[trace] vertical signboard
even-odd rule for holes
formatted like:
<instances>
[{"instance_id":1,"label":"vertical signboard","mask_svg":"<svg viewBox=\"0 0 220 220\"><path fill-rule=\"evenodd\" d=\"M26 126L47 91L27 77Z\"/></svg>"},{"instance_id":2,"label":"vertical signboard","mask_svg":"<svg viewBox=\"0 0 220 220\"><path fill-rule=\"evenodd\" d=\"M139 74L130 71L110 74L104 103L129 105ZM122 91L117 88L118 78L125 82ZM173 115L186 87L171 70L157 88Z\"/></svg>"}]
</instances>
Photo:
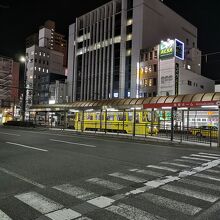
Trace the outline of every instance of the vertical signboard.
<instances>
[{"instance_id":1,"label":"vertical signboard","mask_svg":"<svg viewBox=\"0 0 220 220\"><path fill-rule=\"evenodd\" d=\"M179 59L184 60L184 43L177 39L175 39L175 57Z\"/></svg>"},{"instance_id":2,"label":"vertical signboard","mask_svg":"<svg viewBox=\"0 0 220 220\"><path fill-rule=\"evenodd\" d=\"M175 63L175 95L178 95L179 93L179 64L177 63Z\"/></svg>"}]
</instances>

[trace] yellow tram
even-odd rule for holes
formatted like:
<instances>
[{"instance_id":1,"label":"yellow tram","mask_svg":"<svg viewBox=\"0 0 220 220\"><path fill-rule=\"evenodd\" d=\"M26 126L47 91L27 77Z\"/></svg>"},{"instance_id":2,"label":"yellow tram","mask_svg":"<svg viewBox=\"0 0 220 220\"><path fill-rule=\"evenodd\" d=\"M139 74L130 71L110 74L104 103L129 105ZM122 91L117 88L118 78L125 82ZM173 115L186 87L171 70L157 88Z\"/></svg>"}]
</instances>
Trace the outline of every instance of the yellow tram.
<instances>
[{"instance_id":1,"label":"yellow tram","mask_svg":"<svg viewBox=\"0 0 220 220\"><path fill-rule=\"evenodd\" d=\"M134 122L134 112L107 112L103 111L103 112L77 112L72 115L73 116L68 118L68 127L72 128L76 130L95 131L102 131L122 133L132 134L135 128L135 134L138 135L157 134L158 132L159 117L155 111L153 116L152 112L142 111L137 111L135 115L137 115ZM153 118L153 121L150 119Z\"/></svg>"}]
</instances>

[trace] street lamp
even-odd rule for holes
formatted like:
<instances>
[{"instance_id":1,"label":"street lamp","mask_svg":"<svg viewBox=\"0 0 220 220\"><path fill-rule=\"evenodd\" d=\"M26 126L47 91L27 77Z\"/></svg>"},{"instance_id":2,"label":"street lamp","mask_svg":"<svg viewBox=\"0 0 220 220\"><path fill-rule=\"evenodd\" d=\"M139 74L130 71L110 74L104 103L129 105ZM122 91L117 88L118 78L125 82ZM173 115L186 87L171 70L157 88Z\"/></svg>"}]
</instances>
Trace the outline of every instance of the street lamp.
<instances>
[{"instance_id":1,"label":"street lamp","mask_svg":"<svg viewBox=\"0 0 220 220\"><path fill-rule=\"evenodd\" d=\"M26 105L26 73L27 65L27 61L26 57L22 56L19 58L19 60L20 62L25 64L24 71L24 78L23 91L22 106L22 113L21 111L22 117L22 121L25 121L25 117Z\"/></svg>"}]
</instances>

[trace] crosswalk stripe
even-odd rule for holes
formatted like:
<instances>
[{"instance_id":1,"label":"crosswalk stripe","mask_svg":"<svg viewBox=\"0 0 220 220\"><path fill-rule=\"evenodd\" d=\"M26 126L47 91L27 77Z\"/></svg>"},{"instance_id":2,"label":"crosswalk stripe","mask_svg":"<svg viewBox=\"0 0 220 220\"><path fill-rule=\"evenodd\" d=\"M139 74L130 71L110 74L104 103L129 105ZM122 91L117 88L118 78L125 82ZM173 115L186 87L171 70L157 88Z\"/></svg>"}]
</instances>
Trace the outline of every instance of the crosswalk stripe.
<instances>
[{"instance_id":1,"label":"crosswalk stripe","mask_svg":"<svg viewBox=\"0 0 220 220\"><path fill-rule=\"evenodd\" d=\"M108 175L119 178L130 181L138 183L141 183L146 181L145 179L135 176L122 173L118 172L114 172L116 173L112 173Z\"/></svg>"},{"instance_id":2,"label":"crosswalk stripe","mask_svg":"<svg viewBox=\"0 0 220 220\"><path fill-rule=\"evenodd\" d=\"M212 154L208 153L205 153L202 152L198 154L204 155L215 156L220 157L220 155L218 154L214 154L210 153Z\"/></svg>"},{"instance_id":3,"label":"crosswalk stripe","mask_svg":"<svg viewBox=\"0 0 220 220\"><path fill-rule=\"evenodd\" d=\"M128 171L135 172L143 174L152 176L156 177L160 177L164 175L163 173L162 175L162 173L149 170L147 170L141 169L143 170L135 169L131 169Z\"/></svg>"},{"instance_id":4,"label":"crosswalk stripe","mask_svg":"<svg viewBox=\"0 0 220 220\"><path fill-rule=\"evenodd\" d=\"M123 188L124 188L124 186L117 183L112 182L108 180L100 179L102 178L92 178L85 181L87 181L87 182L99 185L107 188L113 190L119 190Z\"/></svg>"},{"instance_id":5,"label":"crosswalk stripe","mask_svg":"<svg viewBox=\"0 0 220 220\"><path fill-rule=\"evenodd\" d=\"M170 185L165 185L161 187L161 189L171 192L172 192L183 195L191 197L205 201L213 203L214 202L218 200L219 198L219 197L212 195L196 191L183 188L183 187L174 186Z\"/></svg>"},{"instance_id":6,"label":"crosswalk stripe","mask_svg":"<svg viewBox=\"0 0 220 220\"><path fill-rule=\"evenodd\" d=\"M219 157L217 157L206 155L194 154L189 155L192 156L204 158L215 159L219 159Z\"/></svg>"},{"instance_id":7,"label":"crosswalk stripe","mask_svg":"<svg viewBox=\"0 0 220 220\"><path fill-rule=\"evenodd\" d=\"M208 162L212 160L208 159L200 158L195 157L183 156L180 158L186 159L195 160L204 161Z\"/></svg>"},{"instance_id":8,"label":"crosswalk stripe","mask_svg":"<svg viewBox=\"0 0 220 220\"><path fill-rule=\"evenodd\" d=\"M171 199L156 195L149 193L145 193L141 195L147 200L156 205L157 205L174 210L182 213L186 215L190 215L192 216L201 211L202 209L199 207L194 206L192 205L177 201Z\"/></svg>"},{"instance_id":9,"label":"crosswalk stripe","mask_svg":"<svg viewBox=\"0 0 220 220\"><path fill-rule=\"evenodd\" d=\"M186 159L174 159L174 161L183 162L192 164L196 164L197 165L202 163L203 162L194 161Z\"/></svg>"},{"instance_id":10,"label":"crosswalk stripe","mask_svg":"<svg viewBox=\"0 0 220 220\"><path fill-rule=\"evenodd\" d=\"M105 209L121 216L127 218L125 219L134 220L163 220L165 219L158 216L155 216L145 211L139 209L132 206L121 203L120 203L117 206L115 205L110 206Z\"/></svg>"},{"instance_id":11,"label":"crosswalk stripe","mask_svg":"<svg viewBox=\"0 0 220 220\"><path fill-rule=\"evenodd\" d=\"M92 199L98 196L95 193L91 192L88 191L80 187L74 186L73 186L70 184L63 184L65 185L56 186L52 187L55 189L65 193L76 198L86 201L87 200Z\"/></svg>"},{"instance_id":12,"label":"crosswalk stripe","mask_svg":"<svg viewBox=\"0 0 220 220\"><path fill-rule=\"evenodd\" d=\"M108 206L112 205L113 202L115 202L115 200L109 198L104 196L99 196L101 197L97 197L93 199L86 201L89 203L100 208L104 208Z\"/></svg>"},{"instance_id":13,"label":"crosswalk stripe","mask_svg":"<svg viewBox=\"0 0 220 220\"><path fill-rule=\"evenodd\" d=\"M194 176L202 178L216 181L220 181L220 178L219 178L209 175L198 173L199 174L195 174Z\"/></svg>"},{"instance_id":14,"label":"crosswalk stripe","mask_svg":"<svg viewBox=\"0 0 220 220\"><path fill-rule=\"evenodd\" d=\"M212 189L210 190L220 191L220 187L217 185L203 182L195 180L187 179L181 179L180 182L185 183L191 185L198 186L203 188Z\"/></svg>"},{"instance_id":15,"label":"crosswalk stripe","mask_svg":"<svg viewBox=\"0 0 220 220\"><path fill-rule=\"evenodd\" d=\"M27 192L29 193L25 193L17 195L14 197L36 210L43 214L46 214L63 208L63 205L60 204L53 201L52 200L45 197L35 192Z\"/></svg>"},{"instance_id":16,"label":"crosswalk stripe","mask_svg":"<svg viewBox=\"0 0 220 220\"><path fill-rule=\"evenodd\" d=\"M153 168L157 169L170 171L172 172L176 172L179 170L171 168L164 166L148 165L147 167L149 168Z\"/></svg>"},{"instance_id":17,"label":"crosswalk stripe","mask_svg":"<svg viewBox=\"0 0 220 220\"><path fill-rule=\"evenodd\" d=\"M81 216L81 214L77 212L72 210L73 209L69 209L63 208L65 209L55 211L55 212L50 213L45 215L47 217L53 220L72 220L77 218Z\"/></svg>"},{"instance_id":18,"label":"crosswalk stripe","mask_svg":"<svg viewBox=\"0 0 220 220\"><path fill-rule=\"evenodd\" d=\"M190 166L178 163L168 162L161 162L161 164L172 165L174 166L187 168L190 167Z\"/></svg>"},{"instance_id":19,"label":"crosswalk stripe","mask_svg":"<svg viewBox=\"0 0 220 220\"><path fill-rule=\"evenodd\" d=\"M2 211L0 209L0 219L3 220L13 220L11 218Z\"/></svg>"}]
</instances>

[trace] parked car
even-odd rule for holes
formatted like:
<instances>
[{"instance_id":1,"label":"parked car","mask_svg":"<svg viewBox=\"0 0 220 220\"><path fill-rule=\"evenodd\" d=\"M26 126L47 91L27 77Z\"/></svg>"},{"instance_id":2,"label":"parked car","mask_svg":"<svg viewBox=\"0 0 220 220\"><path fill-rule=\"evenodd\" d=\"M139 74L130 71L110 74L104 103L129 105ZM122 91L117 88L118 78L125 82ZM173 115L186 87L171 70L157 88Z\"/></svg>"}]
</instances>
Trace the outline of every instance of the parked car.
<instances>
[{"instance_id":1,"label":"parked car","mask_svg":"<svg viewBox=\"0 0 220 220\"><path fill-rule=\"evenodd\" d=\"M201 126L197 128L193 128L191 131L193 136L194 135L198 137L206 137L217 138L218 136L218 127L214 126Z\"/></svg>"}]
</instances>

